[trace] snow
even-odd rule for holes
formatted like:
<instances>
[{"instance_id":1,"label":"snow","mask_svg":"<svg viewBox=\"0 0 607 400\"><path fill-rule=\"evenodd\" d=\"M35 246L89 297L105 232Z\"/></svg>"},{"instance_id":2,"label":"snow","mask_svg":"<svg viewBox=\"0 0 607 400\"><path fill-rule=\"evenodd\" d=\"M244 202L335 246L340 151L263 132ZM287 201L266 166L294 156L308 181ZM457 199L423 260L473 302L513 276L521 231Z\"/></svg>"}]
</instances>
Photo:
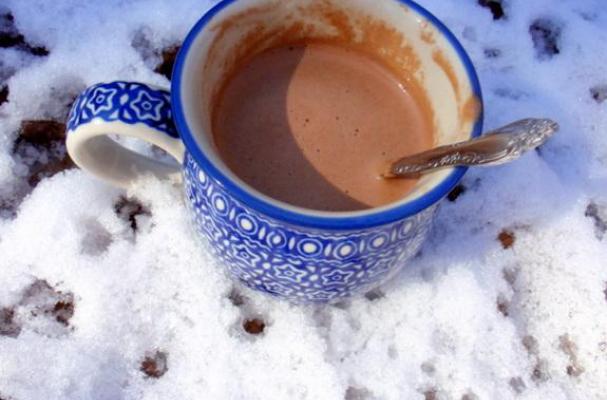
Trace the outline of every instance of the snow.
<instances>
[{"instance_id":1,"label":"snow","mask_svg":"<svg viewBox=\"0 0 607 400\"><path fill-rule=\"evenodd\" d=\"M62 171L41 168L61 161L57 138L41 144L19 139L22 120L62 120L74 95L92 83L117 79L136 80L168 87L168 79L153 71L160 62L162 49L176 45L211 2L198 0L171 2L165 0L85 2L70 0L5 0L0 7L0 36L14 41L0 48L0 90L7 85L9 100L0 105L0 394L2 400L71 399L310 399L362 400L383 399L604 399L607 392L607 105L604 101L607 82L607 13L602 0L502 0L505 17L494 20L490 9L472 1L423 0L419 2L441 18L463 42L477 66L485 94L487 129L530 115L555 118L563 128L550 143L509 166L471 170L462 183L465 191L442 206L429 241L402 275L379 290L335 305L309 307L289 305L234 286L201 247L191 229L179 188L148 179L126 194L74 169ZM497 0L481 1L496 7Z\"/></svg>"}]
</instances>

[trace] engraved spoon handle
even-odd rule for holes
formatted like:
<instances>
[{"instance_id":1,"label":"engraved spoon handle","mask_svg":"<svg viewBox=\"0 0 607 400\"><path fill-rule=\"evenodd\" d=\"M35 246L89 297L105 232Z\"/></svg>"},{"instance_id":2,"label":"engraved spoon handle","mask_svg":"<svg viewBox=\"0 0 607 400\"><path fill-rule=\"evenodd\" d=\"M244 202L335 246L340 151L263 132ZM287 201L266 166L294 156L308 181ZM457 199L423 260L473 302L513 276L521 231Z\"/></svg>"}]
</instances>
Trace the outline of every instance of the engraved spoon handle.
<instances>
[{"instance_id":1,"label":"engraved spoon handle","mask_svg":"<svg viewBox=\"0 0 607 400\"><path fill-rule=\"evenodd\" d=\"M560 127L557 123L548 119L524 119L487 133L479 138L454 144L439 147L414 155L405 157L393 163L382 176L386 178L413 178L430 171L455 166L493 166L513 161L529 150L536 148L546 142Z\"/></svg>"}]
</instances>

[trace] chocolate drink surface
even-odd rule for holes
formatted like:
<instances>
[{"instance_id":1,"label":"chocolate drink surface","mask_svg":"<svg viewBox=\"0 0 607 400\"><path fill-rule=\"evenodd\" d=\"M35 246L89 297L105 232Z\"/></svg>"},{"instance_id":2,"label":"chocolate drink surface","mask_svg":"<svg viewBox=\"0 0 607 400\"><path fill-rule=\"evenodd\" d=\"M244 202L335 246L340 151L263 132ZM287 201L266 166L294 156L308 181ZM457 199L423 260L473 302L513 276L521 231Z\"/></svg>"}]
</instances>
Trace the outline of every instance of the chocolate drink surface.
<instances>
[{"instance_id":1,"label":"chocolate drink surface","mask_svg":"<svg viewBox=\"0 0 607 400\"><path fill-rule=\"evenodd\" d=\"M354 211L383 206L404 198L416 184L416 180L384 180L378 175L388 163L406 155L423 151L433 147L431 113L418 102L419 90L409 82L402 82L387 68L370 56L344 47L320 43L309 43L272 48L256 55L240 64L221 90L214 104L212 129L215 143L221 157L232 172L249 185L268 196L295 206L324 211Z\"/></svg>"}]
</instances>

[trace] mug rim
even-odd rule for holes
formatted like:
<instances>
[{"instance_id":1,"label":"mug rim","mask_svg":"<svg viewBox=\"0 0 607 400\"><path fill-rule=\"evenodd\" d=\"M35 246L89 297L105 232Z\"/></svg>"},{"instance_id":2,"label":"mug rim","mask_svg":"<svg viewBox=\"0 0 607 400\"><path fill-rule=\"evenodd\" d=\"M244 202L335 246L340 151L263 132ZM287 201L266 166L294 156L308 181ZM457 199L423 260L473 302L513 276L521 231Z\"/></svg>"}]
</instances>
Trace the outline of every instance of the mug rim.
<instances>
[{"instance_id":1,"label":"mug rim","mask_svg":"<svg viewBox=\"0 0 607 400\"><path fill-rule=\"evenodd\" d=\"M171 104L177 129L187 151L209 176L222 184L228 192L245 205L271 218L296 225L313 228L337 230L350 230L361 229L383 225L402 220L415 215L437 203L450 193L462 178L468 169L467 167L457 167L430 190L418 198L387 208L373 208L359 212L354 215L344 215L339 212L318 212L314 215L314 210L297 207L292 207L308 212L304 213L281 207L279 202L273 204L262 198L256 196L243 188L229 177L205 155L203 150L199 147L193 134L188 125L181 100L182 77L187 56L196 38L212 19L222 10L238 0L221 0L204 14L188 33L178 54L172 74L171 91ZM474 138L482 134L484 106L480 82L475 68L469 56L455 35L436 17L429 11L412 0L390 0L406 5L431 24L444 36L455 51L464 68L473 93L480 103L480 110L469 137ZM252 187L254 193L258 191Z\"/></svg>"}]
</instances>

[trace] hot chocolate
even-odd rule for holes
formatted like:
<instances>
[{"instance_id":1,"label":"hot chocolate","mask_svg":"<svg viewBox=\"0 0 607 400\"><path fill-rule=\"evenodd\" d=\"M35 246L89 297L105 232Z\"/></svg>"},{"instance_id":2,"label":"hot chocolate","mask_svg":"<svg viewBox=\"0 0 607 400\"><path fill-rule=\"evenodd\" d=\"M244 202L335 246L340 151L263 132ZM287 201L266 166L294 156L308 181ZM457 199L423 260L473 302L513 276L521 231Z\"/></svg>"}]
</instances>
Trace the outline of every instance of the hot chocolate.
<instances>
[{"instance_id":1,"label":"hot chocolate","mask_svg":"<svg viewBox=\"0 0 607 400\"><path fill-rule=\"evenodd\" d=\"M239 65L218 95L213 114L213 136L220 155L229 168L246 183L270 197L296 206L325 211L353 211L382 206L403 199L412 189L417 180L385 180L378 176L388 163L406 155L426 150L434 144L431 117L418 100L420 92L412 82L402 82L387 68L370 56L348 48L326 43L308 43L273 48L256 55Z\"/></svg>"}]
</instances>

